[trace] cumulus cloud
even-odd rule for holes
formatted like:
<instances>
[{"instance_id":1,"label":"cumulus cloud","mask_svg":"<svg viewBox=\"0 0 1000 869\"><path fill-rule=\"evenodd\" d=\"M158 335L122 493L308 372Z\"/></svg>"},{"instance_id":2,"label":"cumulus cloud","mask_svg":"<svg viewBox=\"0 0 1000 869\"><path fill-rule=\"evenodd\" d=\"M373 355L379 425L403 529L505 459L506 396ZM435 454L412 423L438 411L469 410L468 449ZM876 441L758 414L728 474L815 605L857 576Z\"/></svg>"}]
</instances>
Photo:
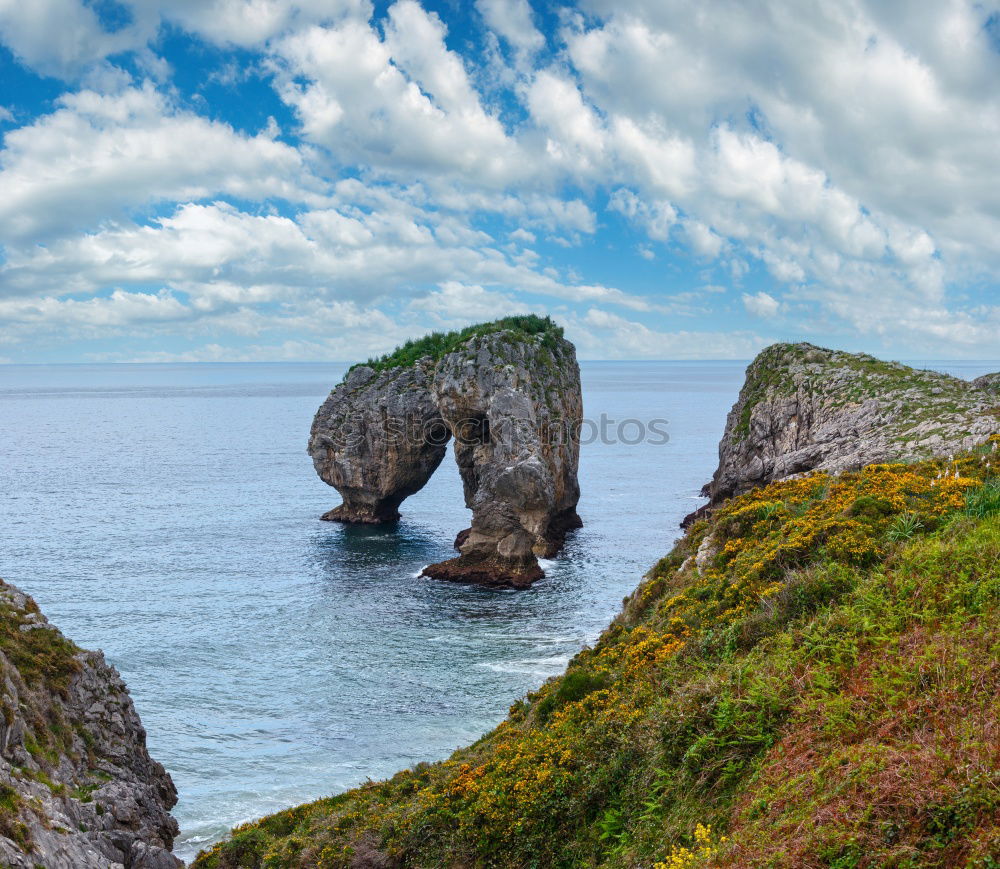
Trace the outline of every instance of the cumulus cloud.
<instances>
[{"instance_id":1,"label":"cumulus cloud","mask_svg":"<svg viewBox=\"0 0 1000 869\"><path fill-rule=\"evenodd\" d=\"M57 110L6 134L0 158L0 237L6 240L43 239L121 216L128 208L159 201L182 201L222 193L252 199L275 197L299 201L315 199L327 186L308 172L301 152L264 132L253 137L235 132L231 127L177 108L148 82L139 88L130 86L112 95L86 90L61 96Z\"/></svg>"},{"instance_id":2,"label":"cumulus cloud","mask_svg":"<svg viewBox=\"0 0 1000 869\"><path fill-rule=\"evenodd\" d=\"M16 0L0 0L0 38L22 62L43 74L64 77L73 77L110 54L141 47L148 36L136 27L127 27L113 33L105 31L96 12L78 0L33 0L27 3Z\"/></svg>"},{"instance_id":3,"label":"cumulus cloud","mask_svg":"<svg viewBox=\"0 0 1000 869\"><path fill-rule=\"evenodd\" d=\"M0 289L5 319L33 328L66 316L99 330L102 316L141 319L159 311L257 334L276 324L308 330L309 301L386 311L427 324L517 306L564 305L584 341L610 340L634 353L684 353L698 342L664 323L665 315L716 317L723 308L838 331L859 330L884 342L987 350L995 344L996 289L1000 268L1000 163L995 158L1000 122L1000 56L984 25L1000 8L996 1L822 3L767 0L753 6L728 1L710 11L685 0L581 0L579 11L564 10L555 29L524 0L476 0L478 33L449 34L447 20L414 0L399 0L377 10L366 0L123 0L124 17L113 27L83 0L0 1L0 38L25 65L76 83L52 106L5 133L0 159ZM156 58L164 25L228 49L247 49L295 120L248 134L197 112L169 83L169 59ZM664 274L663 289L643 292L586 273L594 250L605 249L608 224L634 235L616 247ZM687 299L668 284L680 269L705 270L697 282L736 283L731 297ZM708 329L736 355L745 355L757 337ZM158 83L136 82L106 58L130 50L133 65ZM769 277L775 293L742 293L739 284L752 269ZM637 323L606 307L643 314ZM301 347L292 340L259 347Z\"/></svg>"},{"instance_id":4,"label":"cumulus cloud","mask_svg":"<svg viewBox=\"0 0 1000 869\"><path fill-rule=\"evenodd\" d=\"M567 332L587 358L718 359L744 359L752 357L769 342L755 334L744 331L729 332L685 330L668 332L651 328L644 324L598 308L589 308L583 317L569 319Z\"/></svg>"},{"instance_id":5,"label":"cumulus cloud","mask_svg":"<svg viewBox=\"0 0 1000 869\"><path fill-rule=\"evenodd\" d=\"M779 301L765 292L761 291L755 294L751 294L743 293L741 298L744 308L753 315L762 318L772 318L778 313L781 307Z\"/></svg>"},{"instance_id":6,"label":"cumulus cloud","mask_svg":"<svg viewBox=\"0 0 1000 869\"><path fill-rule=\"evenodd\" d=\"M280 95L296 113L306 139L329 150L340 162L368 167L395 178L440 175L474 179L477 185L500 186L524 177L525 163L516 141L508 136L498 118L484 108L460 57L445 46L446 29L438 17L412 0L400 0L391 6L382 37L368 22L353 18L333 26L304 28L274 44L273 65Z\"/></svg>"},{"instance_id":7,"label":"cumulus cloud","mask_svg":"<svg viewBox=\"0 0 1000 869\"><path fill-rule=\"evenodd\" d=\"M486 24L518 52L523 55L530 56L545 46L545 37L534 25L531 7L526 0L476 0L476 7L485 20Z\"/></svg>"}]
</instances>

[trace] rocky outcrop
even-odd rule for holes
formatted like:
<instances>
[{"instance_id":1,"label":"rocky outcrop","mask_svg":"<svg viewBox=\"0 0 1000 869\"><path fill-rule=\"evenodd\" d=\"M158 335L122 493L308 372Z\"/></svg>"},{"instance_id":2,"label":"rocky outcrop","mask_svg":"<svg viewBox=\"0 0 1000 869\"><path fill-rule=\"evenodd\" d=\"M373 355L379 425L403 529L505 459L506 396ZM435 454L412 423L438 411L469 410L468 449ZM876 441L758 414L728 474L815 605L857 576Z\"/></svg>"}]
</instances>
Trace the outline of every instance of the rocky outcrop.
<instances>
[{"instance_id":1,"label":"rocky outcrop","mask_svg":"<svg viewBox=\"0 0 1000 869\"><path fill-rule=\"evenodd\" d=\"M463 482L466 505L473 510L472 527L457 540L460 557L425 568L425 574L439 579L526 586L543 575L536 558L553 556L562 546L567 531L582 524L575 510L580 495L577 477L579 450L577 435L582 417L582 401L578 367L573 346L561 337L554 341L522 340L502 332L473 337L461 350L446 355L438 363L432 388L441 414L455 438L455 456Z\"/></svg>"},{"instance_id":2,"label":"rocky outcrop","mask_svg":"<svg viewBox=\"0 0 1000 869\"><path fill-rule=\"evenodd\" d=\"M1000 372L981 376L972 381L973 385L978 389L1000 395Z\"/></svg>"},{"instance_id":3,"label":"rocky outcrop","mask_svg":"<svg viewBox=\"0 0 1000 869\"><path fill-rule=\"evenodd\" d=\"M378 372L367 366L354 367L344 381L333 390L314 417L308 449L318 475L341 494L344 503L323 515L323 519L352 523L375 524L398 519L401 501L422 488L442 461L450 433L444 425L431 391L434 363L429 358L407 367L395 367Z\"/></svg>"},{"instance_id":4,"label":"rocky outcrop","mask_svg":"<svg viewBox=\"0 0 1000 869\"><path fill-rule=\"evenodd\" d=\"M805 343L773 345L761 352L748 368L745 383L727 421L719 450L720 462L712 481L702 490L710 503L686 518L685 525L728 498L775 480L814 470L838 473L874 463L953 454L981 442L998 429L998 397L989 389L990 375L973 383L933 371L915 369L895 362L884 362L867 355L828 350Z\"/></svg>"},{"instance_id":5,"label":"rocky outcrop","mask_svg":"<svg viewBox=\"0 0 1000 869\"><path fill-rule=\"evenodd\" d=\"M24 869L173 869L182 864L169 853L178 825L169 813L177 798L174 784L161 765L149 757L144 729L120 677L99 652L83 651L62 636L40 613L33 600L11 586L0 581L0 849L0 865Z\"/></svg>"},{"instance_id":6,"label":"rocky outcrop","mask_svg":"<svg viewBox=\"0 0 1000 869\"><path fill-rule=\"evenodd\" d=\"M561 548L567 531L579 526L578 439L582 410L579 370L573 346L552 322L530 318L530 331L500 321L448 336L436 336L403 348L409 354L398 360L399 353L353 369L318 410L308 446L319 476L341 493L344 503L323 517L344 522L384 522L398 518L400 502L423 487L441 461L451 438L463 483L466 506L472 510L472 525L455 539L459 557L426 567L425 574L434 578L523 588L543 575L537 557L550 557ZM437 351L410 360L425 347Z\"/></svg>"}]
</instances>

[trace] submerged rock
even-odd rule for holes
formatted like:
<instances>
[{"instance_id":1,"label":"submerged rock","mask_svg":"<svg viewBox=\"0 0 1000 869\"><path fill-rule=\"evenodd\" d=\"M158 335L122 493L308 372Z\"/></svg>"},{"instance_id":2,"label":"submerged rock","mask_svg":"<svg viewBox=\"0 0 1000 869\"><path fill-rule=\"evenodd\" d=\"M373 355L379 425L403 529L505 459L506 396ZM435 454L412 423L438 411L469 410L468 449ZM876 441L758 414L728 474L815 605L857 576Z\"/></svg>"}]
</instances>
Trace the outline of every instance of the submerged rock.
<instances>
[{"instance_id":1,"label":"submerged rock","mask_svg":"<svg viewBox=\"0 0 1000 869\"><path fill-rule=\"evenodd\" d=\"M685 526L723 501L771 481L814 470L838 473L863 467L868 464L954 454L981 442L998 428L997 396L989 391L990 374L973 383L938 372L917 369L895 362L884 362L867 355L823 349L807 343L773 345L760 353L748 368L745 383L728 417L719 449L720 462L712 480L701 493L710 499L709 504L684 519Z\"/></svg>"},{"instance_id":2,"label":"submerged rock","mask_svg":"<svg viewBox=\"0 0 1000 869\"><path fill-rule=\"evenodd\" d=\"M375 523L395 520L402 500L422 488L440 463L452 438L467 505L472 511L472 525L455 539L460 556L425 568L425 576L456 581L523 587L544 575L536 559L556 554L569 530L582 525L575 508L579 498L578 467L582 401L576 351L551 321L534 318L512 318L445 336L431 336L369 365L354 367L316 413L308 447L319 476L341 493L344 503L322 517L345 522Z\"/></svg>"},{"instance_id":3,"label":"submerged rock","mask_svg":"<svg viewBox=\"0 0 1000 869\"><path fill-rule=\"evenodd\" d=\"M173 869L182 865L170 852L178 826L169 812L178 799L170 775L148 755L145 732L119 673L105 662L102 653L80 650L45 620L32 599L0 580L0 865L24 869Z\"/></svg>"}]
</instances>

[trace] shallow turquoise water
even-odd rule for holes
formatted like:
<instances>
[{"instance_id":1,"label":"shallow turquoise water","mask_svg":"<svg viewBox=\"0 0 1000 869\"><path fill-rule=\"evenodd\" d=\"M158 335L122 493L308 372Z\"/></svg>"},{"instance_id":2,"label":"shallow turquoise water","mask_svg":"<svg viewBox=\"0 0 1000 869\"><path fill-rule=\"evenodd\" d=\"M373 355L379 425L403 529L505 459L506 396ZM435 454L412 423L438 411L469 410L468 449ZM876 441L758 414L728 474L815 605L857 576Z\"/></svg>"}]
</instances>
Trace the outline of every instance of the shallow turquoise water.
<instances>
[{"instance_id":1,"label":"shallow turquoise water","mask_svg":"<svg viewBox=\"0 0 1000 869\"><path fill-rule=\"evenodd\" d=\"M185 859L240 821L336 791L422 760L438 759L496 724L513 701L562 669L570 656L597 636L648 567L669 549L681 517L700 503L696 493L714 469L718 439L743 378L743 363L584 363L584 407L589 418L666 418L671 441L662 445L590 444L582 449L580 513L585 522L541 581L527 592L502 592L450 585L416 577L423 565L451 556L450 541L469 523L454 462L449 456L426 488L403 504L404 519L393 529L352 529L317 521L339 498L316 477L304 448L312 415L344 368L337 365L172 365L0 366L0 575L34 595L50 619L82 646L101 648L124 675L148 732L150 749L174 777L180 793L178 855ZM936 365L970 378L1000 366Z\"/></svg>"}]
</instances>

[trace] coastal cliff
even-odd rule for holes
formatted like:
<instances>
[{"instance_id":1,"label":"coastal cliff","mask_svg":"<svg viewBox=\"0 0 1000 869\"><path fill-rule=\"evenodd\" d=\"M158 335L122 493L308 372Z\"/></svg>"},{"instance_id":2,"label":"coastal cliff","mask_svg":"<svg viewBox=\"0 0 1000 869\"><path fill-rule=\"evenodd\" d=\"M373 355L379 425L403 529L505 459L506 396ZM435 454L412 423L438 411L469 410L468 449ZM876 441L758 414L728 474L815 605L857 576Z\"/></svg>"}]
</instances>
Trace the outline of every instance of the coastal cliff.
<instances>
[{"instance_id":1,"label":"coastal cliff","mask_svg":"<svg viewBox=\"0 0 1000 869\"><path fill-rule=\"evenodd\" d=\"M10 585L0 582L0 703L3 717L0 723L0 864L18 869L169 869L182 865L169 853L178 827L169 812L178 799L174 785L162 766L148 755L144 730L119 673L105 662L102 653L80 650L45 619L32 599Z\"/></svg>"},{"instance_id":2,"label":"coastal cliff","mask_svg":"<svg viewBox=\"0 0 1000 869\"><path fill-rule=\"evenodd\" d=\"M941 373L878 360L871 356L824 349L805 343L772 345L760 353L747 369L746 381L729 415L719 449L719 467L702 494L710 498L709 509L732 497L769 482L813 470L837 473L881 462L953 455L985 439L998 426L1000 375L985 375L972 383ZM687 523L703 514L705 509L686 518Z\"/></svg>"},{"instance_id":3,"label":"coastal cliff","mask_svg":"<svg viewBox=\"0 0 1000 869\"><path fill-rule=\"evenodd\" d=\"M1000 480L1000 435L991 433L961 453L809 473L761 484L716 506L648 573L604 634L570 662L565 673L514 704L498 727L449 758L242 826L195 861L196 869L455 867L594 866L665 869L832 866L988 867L1000 864L1000 764L996 752L1000 717ZM952 419L939 407L939 420L961 432L967 419L963 404Z\"/></svg>"},{"instance_id":4,"label":"coastal cliff","mask_svg":"<svg viewBox=\"0 0 1000 869\"><path fill-rule=\"evenodd\" d=\"M456 536L458 557L426 567L425 574L438 579L522 588L544 575L536 559L554 555L562 546L567 531L582 524L575 510L579 498L577 430L583 415L579 371L573 346L551 320L534 317L512 317L445 335L433 335L407 345L386 356L352 368L320 408L313 422L308 449L320 477L339 491L344 502L322 518L345 522L376 523L398 520L400 503L423 487L445 456L448 440L454 440L454 453L462 479L466 506L472 510L472 526Z\"/></svg>"}]
</instances>

